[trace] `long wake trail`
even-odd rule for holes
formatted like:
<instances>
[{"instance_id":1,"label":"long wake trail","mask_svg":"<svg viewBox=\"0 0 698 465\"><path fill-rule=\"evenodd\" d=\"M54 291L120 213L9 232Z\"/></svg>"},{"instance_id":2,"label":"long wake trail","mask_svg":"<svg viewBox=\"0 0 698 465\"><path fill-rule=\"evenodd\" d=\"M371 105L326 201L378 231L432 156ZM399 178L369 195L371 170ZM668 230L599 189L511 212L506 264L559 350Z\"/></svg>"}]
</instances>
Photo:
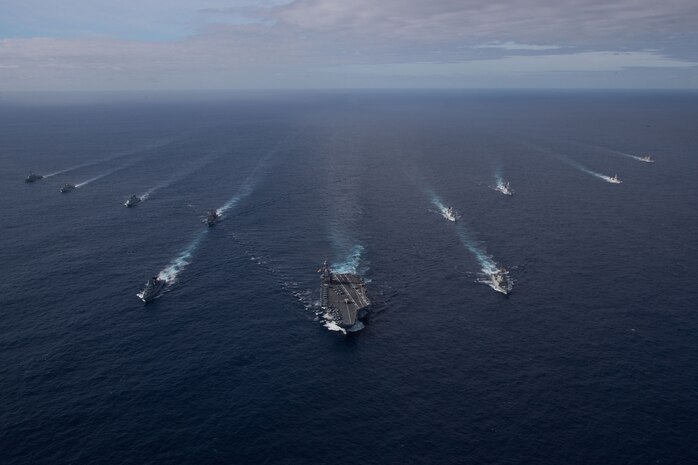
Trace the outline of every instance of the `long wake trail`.
<instances>
[{"instance_id":1,"label":"long wake trail","mask_svg":"<svg viewBox=\"0 0 698 465\"><path fill-rule=\"evenodd\" d=\"M448 209L445 205L442 199L431 189L425 189L430 197L432 204L437 208L439 212L444 218L449 219Z\"/></svg>"},{"instance_id":2,"label":"long wake trail","mask_svg":"<svg viewBox=\"0 0 698 465\"><path fill-rule=\"evenodd\" d=\"M456 224L456 228L458 233L458 236L462 243L475 257L478 261L481 267L481 271L487 275L491 275L495 273L499 270L499 267L493 259L471 238L468 232L462 224Z\"/></svg>"},{"instance_id":3,"label":"long wake trail","mask_svg":"<svg viewBox=\"0 0 698 465\"><path fill-rule=\"evenodd\" d=\"M614 183L614 178L592 170L578 163L568 159L564 157L557 157L564 162L580 171L588 174L603 180L610 183Z\"/></svg>"},{"instance_id":4,"label":"long wake trail","mask_svg":"<svg viewBox=\"0 0 698 465\"><path fill-rule=\"evenodd\" d=\"M498 290L496 286L493 286L493 278L498 274L507 273L505 269L494 260L478 242L474 240L464 225L460 222L456 222L455 227L459 238L464 247L475 257L480 266L484 278L477 281L481 283L490 285L493 289ZM431 189L426 189L431 197L432 204L437 207L442 216L447 218L446 211L447 210L442 199ZM511 291L511 285L509 282L507 291Z\"/></svg>"},{"instance_id":5,"label":"long wake trail","mask_svg":"<svg viewBox=\"0 0 698 465\"><path fill-rule=\"evenodd\" d=\"M158 278L166 281L169 286L175 283L178 275L191 263L195 252L208 232L208 229L204 229L198 233L192 241L169 264L158 273Z\"/></svg>"},{"instance_id":6,"label":"long wake trail","mask_svg":"<svg viewBox=\"0 0 698 465\"><path fill-rule=\"evenodd\" d=\"M149 189L138 197L143 201L144 201L157 191L164 188L169 186L175 182L185 178L189 176L193 173L207 164L211 161L212 157L207 157L204 161L196 166L161 183Z\"/></svg>"},{"instance_id":7,"label":"long wake trail","mask_svg":"<svg viewBox=\"0 0 698 465\"><path fill-rule=\"evenodd\" d=\"M501 168L498 168L495 172L494 176L495 180L495 183L491 188L496 191L506 195L512 195L512 191L510 189L508 185L503 178Z\"/></svg>"},{"instance_id":8,"label":"long wake trail","mask_svg":"<svg viewBox=\"0 0 698 465\"><path fill-rule=\"evenodd\" d=\"M215 211L219 214L217 215L223 216L228 211L237 206L240 202L251 194L259 181L259 171L268 161L275 152L275 150L263 157L258 163L250 174L245 180L236 194L232 197L222 206Z\"/></svg>"},{"instance_id":9,"label":"long wake trail","mask_svg":"<svg viewBox=\"0 0 698 465\"><path fill-rule=\"evenodd\" d=\"M66 173L82 168L92 166L142 152L159 148L168 144L172 141L167 141L165 142L160 142L147 145L138 149L133 149L117 153L116 155L76 165L51 173L44 175L44 178L47 178Z\"/></svg>"},{"instance_id":10,"label":"long wake trail","mask_svg":"<svg viewBox=\"0 0 698 465\"><path fill-rule=\"evenodd\" d=\"M76 188L80 188L86 185L103 178L117 172L127 168L139 162L140 158L124 165L112 169L86 180L75 185Z\"/></svg>"},{"instance_id":11,"label":"long wake trail","mask_svg":"<svg viewBox=\"0 0 698 465\"><path fill-rule=\"evenodd\" d=\"M648 162L645 158L623 152L600 146L587 144L581 144L586 146L609 153L611 153L642 162Z\"/></svg>"},{"instance_id":12,"label":"long wake trail","mask_svg":"<svg viewBox=\"0 0 698 465\"><path fill-rule=\"evenodd\" d=\"M193 260L195 253L204 239L211 229L207 228L198 233L190 243L164 268L158 273L158 278L167 281L168 287L176 282L177 278ZM225 204L217 210L220 215L237 205L243 199L251 194L257 181L257 173L259 168L266 160L268 156L260 161L253 171L243 183L238 193L234 196Z\"/></svg>"},{"instance_id":13,"label":"long wake trail","mask_svg":"<svg viewBox=\"0 0 698 465\"><path fill-rule=\"evenodd\" d=\"M497 169L495 172L495 184L497 187L504 186L504 181L500 169Z\"/></svg>"},{"instance_id":14,"label":"long wake trail","mask_svg":"<svg viewBox=\"0 0 698 465\"><path fill-rule=\"evenodd\" d=\"M572 160L565 156L559 154L549 149L540 146L536 144L527 144L537 150L542 151L578 170L585 173L609 183L618 184L620 183L617 178L617 176L612 177L592 170L588 168L583 165Z\"/></svg>"}]
</instances>

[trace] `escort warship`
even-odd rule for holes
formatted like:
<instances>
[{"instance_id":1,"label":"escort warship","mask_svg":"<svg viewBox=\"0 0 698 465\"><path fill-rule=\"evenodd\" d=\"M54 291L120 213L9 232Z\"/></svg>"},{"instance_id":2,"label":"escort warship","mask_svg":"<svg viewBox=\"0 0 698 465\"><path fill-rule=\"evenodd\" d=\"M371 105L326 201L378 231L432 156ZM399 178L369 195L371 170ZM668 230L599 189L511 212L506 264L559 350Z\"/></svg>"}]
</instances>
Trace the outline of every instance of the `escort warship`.
<instances>
[{"instance_id":1,"label":"escort warship","mask_svg":"<svg viewBox=\"0 0 698 465\"><path fill-rule=\"evenodd\" d=\"M142 200L141 198L135 195L131 195L124 204L125 207L132 207L140 203Z\"/></svg>"},{"instance_id":2,"label":"escort warship","mask_svg":"<svg viewBox=\"0 0 698 465\"><path fill-rule=\"evenodd\" d=\"M205 220L205 223L210 227L212 226L219 220L220 216L217 211L218 210L212 209L207 212L207 216Z\"/></svg>"},{"instance_id":3,"label":"escort warship","mask_svg":"<svg viewBox=\"0 0 698 465\"><path fill-rule=\"evenodd\" d=\"M501 293L507 295L512 291L513 284L509 276L508 270L502 267L502 268L497 270L489 276L489 280L484 282L490 285L490 287L496 291Z\"/></svg>"},{"instance_id":4,"label":"escort warship","mask_svg":"<svg viewBox=\"0 0 698 465\"><path fill-rule=\"evenodd\" d=\"M146 303L158 297L166 287L167 281L156 276L148 280L145 287L141 293L137 294L141 299L144 303Z\"/></svg>"},{"instance_id":5,"label":"escort warship","mask_svg":"<svg viewBox=\"0 0 698 465\"><path fill-rule=\"evenodd\" d=\"M43 179L44 176L36 174L32 171L30 171L28 176L25 178L25 182L28 183L32 183L39 180Z\"/></svg>"},{"instance_id":6,"label":"escort warship","mask_svg":"<svg viewBox=\"0 0 698 465\"><path fill-rule=\"evenodd\" d=\"M513 196L513 192L510 187L510 183L509 182L503 183L505 182L501 182L499 183L498 183L495 189L496 190L501 193L508 196Z\"/></svg>"}]
</instances>

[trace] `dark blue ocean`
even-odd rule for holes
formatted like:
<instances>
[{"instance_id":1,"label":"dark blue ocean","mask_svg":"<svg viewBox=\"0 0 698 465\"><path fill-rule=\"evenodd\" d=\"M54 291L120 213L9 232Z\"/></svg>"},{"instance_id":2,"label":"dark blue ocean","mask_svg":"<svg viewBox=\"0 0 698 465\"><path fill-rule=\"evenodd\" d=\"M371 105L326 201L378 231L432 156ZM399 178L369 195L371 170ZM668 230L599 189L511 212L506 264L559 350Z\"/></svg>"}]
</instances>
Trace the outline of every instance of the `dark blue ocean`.
<instances>
[{"instance_id":1,"label":"dark blue ocean","mask_svg":"<svg viewBox=\"0 0 698 465\"><path fill-rule=\"evenodd\" d=\"M0 464L41 464L686 464L698 462L698 235L698 93L525 92L414 92L263 93L190 96L113 95L102 98L0 99ZM319 306L319 267L324 259L364 276L373 305L364 330L348 334L330 330ZM161 297L145 306L136 295L149 277L159 273L171 282ZM514 287L507 297L484 283L488 267L507 267ZM224 211L220 223L209 229L200 221L210 207ZM453 206L461 217L456 224L443 219L438 205ZM513 197L492 189L498 177L511 183ZM129 210L122 204L133 193L146 199ZM47 177L34 183L22 182L30 169ZM66 195L57 191L66 182L79 187ZM650 152L655 164L637 159ZM623 184L606 182L616 173Z\"/></svg>"}]
</instances>

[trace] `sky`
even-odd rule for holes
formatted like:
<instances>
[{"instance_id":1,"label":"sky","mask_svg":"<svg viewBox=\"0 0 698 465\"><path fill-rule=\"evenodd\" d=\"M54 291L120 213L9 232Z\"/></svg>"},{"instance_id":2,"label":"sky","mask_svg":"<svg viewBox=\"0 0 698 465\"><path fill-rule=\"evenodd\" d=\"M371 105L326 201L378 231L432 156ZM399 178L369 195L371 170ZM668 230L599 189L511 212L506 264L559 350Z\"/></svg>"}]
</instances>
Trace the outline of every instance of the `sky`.
<instances>
[{"instance_id":1,"label":"sky","mask_svg":"<svg viewBox=\"0 0 698 465\"><path fill-rule=\"evenodd\" d=\"M0 0L0 92L35 91L281 89L386 88L549 88L698 89L698 0L209 0Z\"/></svg>"}]
</instances>

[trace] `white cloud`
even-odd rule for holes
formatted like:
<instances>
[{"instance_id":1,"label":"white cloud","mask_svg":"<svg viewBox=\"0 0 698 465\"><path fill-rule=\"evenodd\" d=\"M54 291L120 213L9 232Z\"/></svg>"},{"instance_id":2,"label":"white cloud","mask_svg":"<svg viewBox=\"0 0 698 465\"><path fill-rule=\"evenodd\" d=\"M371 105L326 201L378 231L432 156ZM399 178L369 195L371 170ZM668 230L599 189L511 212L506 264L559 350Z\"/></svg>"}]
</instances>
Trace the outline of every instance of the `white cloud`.
<instances>
[{"instance_id":1,"label":"white cloud","mask_svg":"<svg viewBox=\"0 0 698 465\"><path fill-rule=\"evenodd\" d=\"M477 45L471 48L486 49L493 49L516 50L538 51L560 49L560 46L552 45L541 45L523 44L511 41L505 42L494 42Z\"/></svg>"},{"instance_id":2,"label":"white cloud","mask_svg":"<svg viewBox=\"0 0 698 465\"><path fill-rule=\"evenodd\" d=\"M485 75L500 76L519 74L573 72L588 72L621 71L632 68L679 68L688 69L698 67L698 62L673 59L654 52L626 52L600 51L563 54L528 56L509 56L501 58L487 59L453 63L442 63L426 62L345 66L340 69L348 73L397 76L423 76Z\"/></svg>"}]
</instances>

